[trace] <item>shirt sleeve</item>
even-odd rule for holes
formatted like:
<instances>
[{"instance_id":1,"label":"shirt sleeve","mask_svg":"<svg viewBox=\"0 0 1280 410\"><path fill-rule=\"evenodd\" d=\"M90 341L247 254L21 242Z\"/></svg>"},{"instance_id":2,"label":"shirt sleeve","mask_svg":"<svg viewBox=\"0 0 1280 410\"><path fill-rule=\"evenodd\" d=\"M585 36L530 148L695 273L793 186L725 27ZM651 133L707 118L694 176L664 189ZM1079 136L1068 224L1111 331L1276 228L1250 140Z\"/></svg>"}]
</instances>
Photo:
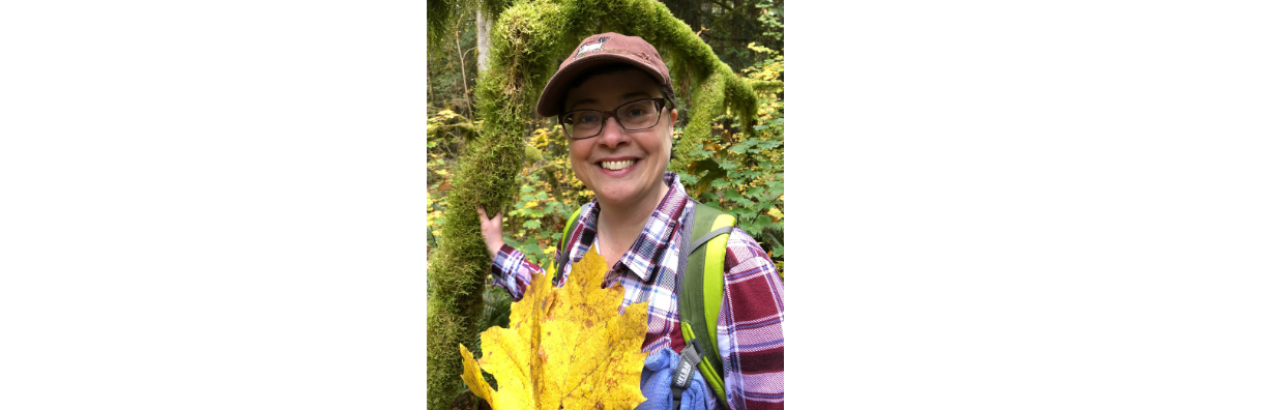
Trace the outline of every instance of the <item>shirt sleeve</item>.
<instances>
[{"instance_id":1,"label":"shirt sleeve","mask_svg":"<svg viewBox=\"0 0 1280 410\"><path fill-rule=\"evenodd\" d=\"M507 291L515 301L521 300L524 292L529 283L533 273L545 274L544 270L539 266L527 261L524 254L520 251L508 245L504 244L495 256L491 268L491 275L493 279L493 285L501 287Z\"/></svg>"},{"instance_id":2,"label":"shirt sleeve","mask_svg":"<svg viewBox=\"0 0 1280 410\"><path fill-rule=\"evenodd\" d=\"M724 297L718 321L718 348L723 363L726 398L731 409L782 409L784 404L783 331L783 284L772 261L755 240L741 230L735 228L728 241L725 264L726 276Z\"/></svg>"}]
</instances>

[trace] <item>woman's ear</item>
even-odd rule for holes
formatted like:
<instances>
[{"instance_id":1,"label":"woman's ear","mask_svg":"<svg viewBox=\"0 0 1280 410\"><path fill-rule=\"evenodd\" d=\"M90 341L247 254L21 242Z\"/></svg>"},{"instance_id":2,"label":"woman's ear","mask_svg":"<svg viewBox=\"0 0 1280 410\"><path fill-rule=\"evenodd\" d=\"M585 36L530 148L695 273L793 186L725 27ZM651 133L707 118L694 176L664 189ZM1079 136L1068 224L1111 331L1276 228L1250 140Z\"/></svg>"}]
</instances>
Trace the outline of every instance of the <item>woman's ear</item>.
<instances>
[{"instance_id":1,"label":"woman's ear","mask_svg":"<svg viewBox=\"0 0 1280 410\"><path fill-rule=\"evenodd\" d=\"M670 130L668 134L670 139L670 156L669 161L675 159L675 155L674 126L678 117L677 111L673 108L671 111L670 120L669 127L670 125Z\"/></svg>"},{"instance_id":2,"label":"woman's ear","mask_svg":"<svg viewBox=\"0 0 1280 410\"><path fill-rule=\"evenodd\" d=\"M670 121L669 125L670 129L670 133L672 140L674 146L674 125L676 124L678 116L678 112L673 107L670 111Z\"/></svg>"}]
</instances>

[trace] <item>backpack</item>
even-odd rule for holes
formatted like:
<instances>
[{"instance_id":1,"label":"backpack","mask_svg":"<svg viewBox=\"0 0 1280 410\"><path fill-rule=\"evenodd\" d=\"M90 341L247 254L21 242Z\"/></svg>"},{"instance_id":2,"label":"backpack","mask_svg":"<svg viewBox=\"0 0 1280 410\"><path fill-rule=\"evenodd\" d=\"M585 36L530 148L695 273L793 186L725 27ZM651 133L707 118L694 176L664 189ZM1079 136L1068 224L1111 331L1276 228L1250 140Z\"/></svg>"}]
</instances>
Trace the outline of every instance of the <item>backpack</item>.
<instances>
[{"instance_id":1,"label":"backpack","mask_svg":"<svg viewBox=\"0 0 1280 410\"><path fill-rule=\"evenodd\" d=\"M719 354L717 335L717 323L724 291L724 262L729 234L736 224L736 217L715 208L695 201L693 224L681 224L682 241L678 266L682 280L679 297L680 327L687 346L681 357L680 370L695 364L722 404L727 404L723 378L723 367ZM570 216L570 222L561 237L559 247L561 251L554 268L555 273L553 283L559 283L563 275L562 268L568 262L569 250L566 246L567 239L578 223L581 207ZM673 378L673 396L677 409L682 392L692 377L684 379L682 386L677 386L677 379ZM703 343L708 343L710 350L703 349ZM703 314L685 314L688 312L700 312Z\"/></svg>"}]
</instances>

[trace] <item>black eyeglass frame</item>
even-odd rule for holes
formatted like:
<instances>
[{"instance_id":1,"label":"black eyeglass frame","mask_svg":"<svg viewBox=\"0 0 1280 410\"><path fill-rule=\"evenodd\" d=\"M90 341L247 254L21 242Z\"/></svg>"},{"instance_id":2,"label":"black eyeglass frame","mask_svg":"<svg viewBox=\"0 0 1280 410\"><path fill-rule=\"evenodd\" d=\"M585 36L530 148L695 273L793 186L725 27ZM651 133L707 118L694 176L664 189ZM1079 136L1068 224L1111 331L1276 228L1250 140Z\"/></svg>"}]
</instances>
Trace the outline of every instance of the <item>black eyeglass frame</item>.
<instances>
[{"instance_id":1,"label":"black eyeglass frame","mask_svg":"<svg viewBox=\"0 0 1280 410\"><path fill-rule=\"evenodd\" d=\"M576 110L563 113L556 117L558 122L567 138L571 140L581 140L593 138L600 135L603 131L605 124L610 117L615 118L619 126L625 130L632 131L639 131L649 129L654 127L661 123L662 113L668 102L667 98L663 97L658 97L654 98L640 99L630 101L623 103L611 111L591 110ZM658 117L653 125L639 128L629 128L623 124L621 120L617 117L616 112L626 106L641 101L654 101L657 107ZM590 136L577 138L573 137L571 132L567 127L564 118L568 115L583 112L592 112L590 111L599 112L602 114L600 129L594 134Z\"/></svg>"}]
</instances>

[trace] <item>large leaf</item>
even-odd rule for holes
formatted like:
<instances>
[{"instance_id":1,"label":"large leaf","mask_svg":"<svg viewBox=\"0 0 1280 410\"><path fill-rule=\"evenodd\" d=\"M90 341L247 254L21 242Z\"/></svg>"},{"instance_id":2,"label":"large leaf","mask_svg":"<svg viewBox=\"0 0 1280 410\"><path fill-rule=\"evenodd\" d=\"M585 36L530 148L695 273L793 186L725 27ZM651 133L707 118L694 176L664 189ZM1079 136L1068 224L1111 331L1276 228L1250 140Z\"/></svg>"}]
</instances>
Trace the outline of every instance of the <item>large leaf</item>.
<instances>
[{"instance_id":1,"label":"large leaf","mask_svg":"<svg viewBox=\"0 0 1280 410\"><path fill-rule=\"evenodd\" d=\"M608 271L604 260L593 247L581 261L574 263L564 287L555 289L547 275L534 275L521 301L511 304L510 328L492 327L480 334L484 355L477 363L465 346L460 345L464 370L462 378L470 390L497 410L526 409L633 409L645 400L640 390L640 377L646 355L641 349L647 327L647 302L632 304L619 314L623 291L620 285L607 288L600 288ZM493 389L481 377L481 369L493 375L499 388Z\"/></svg>"}]
</instances>

